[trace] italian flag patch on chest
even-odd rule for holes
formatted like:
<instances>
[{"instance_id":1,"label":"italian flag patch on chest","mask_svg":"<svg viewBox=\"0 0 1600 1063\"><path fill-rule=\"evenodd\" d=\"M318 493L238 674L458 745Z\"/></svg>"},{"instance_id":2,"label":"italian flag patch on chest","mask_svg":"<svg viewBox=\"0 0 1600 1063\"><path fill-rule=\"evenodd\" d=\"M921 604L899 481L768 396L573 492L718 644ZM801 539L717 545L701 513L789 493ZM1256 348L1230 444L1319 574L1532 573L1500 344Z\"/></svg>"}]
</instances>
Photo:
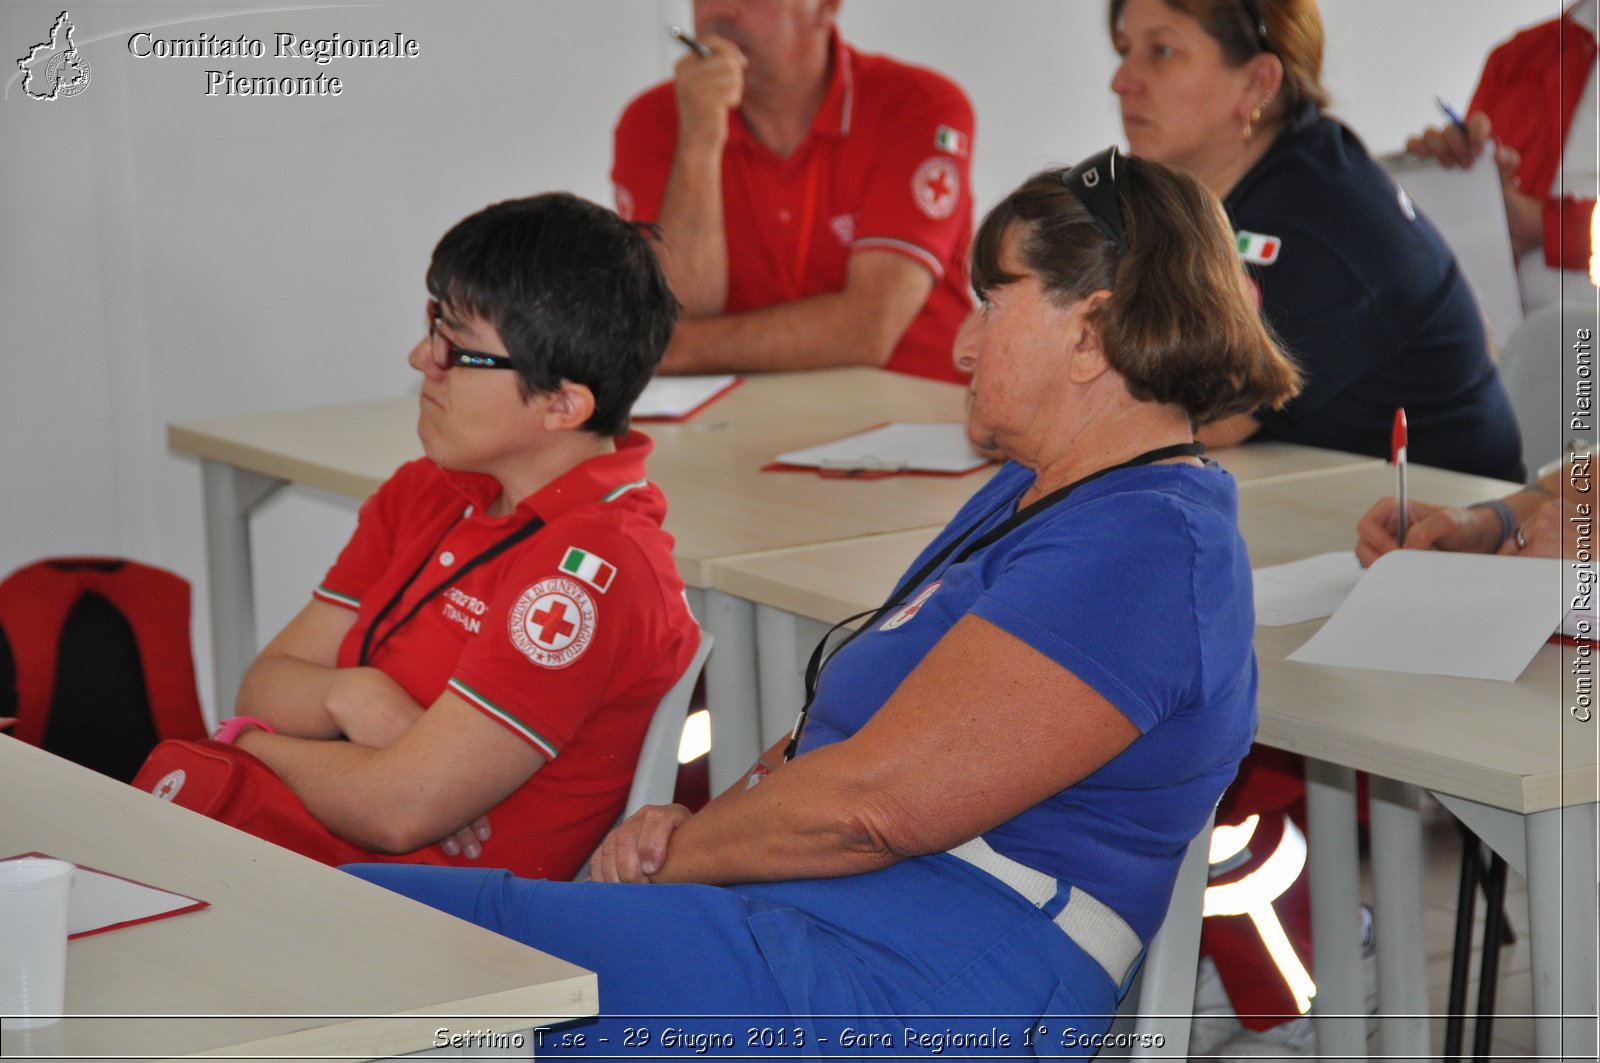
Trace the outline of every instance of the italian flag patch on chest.
<instances>
[{"instance_id":1,"label":"italian flag patch on chest","mask_svg":"<svg viewBox=\"0 0 1600 1063\"><path fill-rule=\"evenodd\" d=\"M600 557L576 547L569 547L559 567L562 572L588 583L601 593L606 592L616 574L615 567Z\"/></svg>"},{"instance_id":2,"label":"italian flag patch on chest","mask_svg":"<svg viewBox=\"0 0 1600 1063\"><path fill-rule=\"evenodd\" d=\"M1275 236L1255 233L1242 230L1236 233L1238 253L1244 262L1257 265L1270 265L1276 261L1282 246L1279 238Z\"/></svg>"}]
</instances>

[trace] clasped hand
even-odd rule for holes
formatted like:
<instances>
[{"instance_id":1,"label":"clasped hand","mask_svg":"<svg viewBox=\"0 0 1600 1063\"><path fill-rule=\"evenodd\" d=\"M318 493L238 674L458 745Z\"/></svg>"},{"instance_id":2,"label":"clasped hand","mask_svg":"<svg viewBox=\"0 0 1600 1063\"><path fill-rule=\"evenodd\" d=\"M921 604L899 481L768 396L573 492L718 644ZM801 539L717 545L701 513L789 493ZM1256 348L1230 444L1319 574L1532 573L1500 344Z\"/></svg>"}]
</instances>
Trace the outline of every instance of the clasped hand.
<instances>
[{"instance_id":1,"label":"clasped hand","mask_svg":"<svg viewBox=\"0 0 1600 1063\"><path fill-rule=\"evenodd\" d=\"M590 872L593 881L614 883L649 883L666 861L669 840L676 829L692 817L692 813L682 804L645 806L614 829L601 844L591 859Z\"/></svg>"}]
</instances>

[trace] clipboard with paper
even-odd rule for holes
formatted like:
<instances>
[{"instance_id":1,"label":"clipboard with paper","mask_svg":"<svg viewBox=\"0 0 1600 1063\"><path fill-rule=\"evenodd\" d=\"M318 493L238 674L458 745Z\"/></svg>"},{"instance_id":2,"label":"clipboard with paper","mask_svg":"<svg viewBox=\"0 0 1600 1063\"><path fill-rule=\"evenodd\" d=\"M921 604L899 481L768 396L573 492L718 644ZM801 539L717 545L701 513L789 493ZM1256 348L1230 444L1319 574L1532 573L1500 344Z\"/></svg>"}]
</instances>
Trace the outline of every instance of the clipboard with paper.
<instances>
[{"instance_id":1,"label":"clipboard with paper","mask_svg":"<svg viewBox=\"0 0 1600 1063\"><path fill-rule=\"evenodd\" d=\"M1409 203L1436 227L1456 257L1488 324L1495 349L1501 348L1524 317L1497 167L1487 152L1470 169L1446 168L1433 159L1420 159L1403 152L1384 156L1378 159L1402 191L1402 210Z\"/></svg>"}]
</instances>

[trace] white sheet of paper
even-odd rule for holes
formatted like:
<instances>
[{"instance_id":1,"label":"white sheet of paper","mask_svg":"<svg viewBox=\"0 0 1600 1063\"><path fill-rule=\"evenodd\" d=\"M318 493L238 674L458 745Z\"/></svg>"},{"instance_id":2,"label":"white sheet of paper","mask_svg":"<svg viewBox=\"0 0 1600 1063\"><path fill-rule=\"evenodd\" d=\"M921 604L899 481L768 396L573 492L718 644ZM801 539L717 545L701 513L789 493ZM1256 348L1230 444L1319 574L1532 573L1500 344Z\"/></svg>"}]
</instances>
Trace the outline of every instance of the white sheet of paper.
<instances>
[{"instance_id":1,"label":"white sheet of paper","mask_svg":"<svg viewBox=\"0 0 1600 1063\"><path fill-rule=\"evenodd\" d=\"M1520 290L1516 276L1498 171L1488 150L1469 169L1446 168L1433 160L1421 160L1404 153L1386 156L1380 160L1418 208L1435 225L1455 255L1489 324L1496 349L1503 346L1523 317Z\"/></svg>"},{"instance_id":2,"label":"white sheet of paper","mask_svg":"<svg viewBox=\"0 0 1600 1063\"><path fill-rule=\"evenodd\" d=\"M964 425L959 423L892 423L849 436L823 445L778 455L777 460L790 465L847 470L880 471L908 471L958 473L970 471L987 464L990 460L974 452L967 439Z\"/></svg>"},{"instance_id":3,"label":"white sheet of paper","mask_svg":"<svg viewBox=\"0 0 1600 1063\"><path fill-rule=\"evenodd\" d=\"M1566 607L1561 588L1562 562L1558 559L1538 559L1427 551L1395 550L1377 560L1322 629L1288 660L1399 672L1515 681L1561 621Z\"/></svg>"},{"instance_id":4,"label":"white sheet of paper","mask_svg":"<svg viewBox=\"0 0 1600 1063\"><path fill-rule=\"evenodd\" d=\"M687 376L656 376L651 379L630 411L634 418L682 418L723 391L733 386L740 379L735 375L691 375Z\"/></svg>"},{"instance_id":5,"label":"white sheet of paper","mask_svg":"<svg viewBox=\"0 0 1600 1063\"><path fill-rule=\"evenodd\" d=\"M1317 555L1297 561L1258 569L1253 572L1254 600L1256 624L1266 626L1284 626L1331 615L1345 599L1361 577L1363 571L1353 552L1346 550Z\"/></svg>"},{"instance_id":6,"label":"white sheet of paper","mask_svg":"<svg viewBox=\"0 0 1600 1063\"><path fill-rule=\"evenodd\" d=\"M69 937L114 925L148 919L195 905L193 899L154 887L130 881L80 866L73 876L69 897Z\"/></svg>"}]
</instances>

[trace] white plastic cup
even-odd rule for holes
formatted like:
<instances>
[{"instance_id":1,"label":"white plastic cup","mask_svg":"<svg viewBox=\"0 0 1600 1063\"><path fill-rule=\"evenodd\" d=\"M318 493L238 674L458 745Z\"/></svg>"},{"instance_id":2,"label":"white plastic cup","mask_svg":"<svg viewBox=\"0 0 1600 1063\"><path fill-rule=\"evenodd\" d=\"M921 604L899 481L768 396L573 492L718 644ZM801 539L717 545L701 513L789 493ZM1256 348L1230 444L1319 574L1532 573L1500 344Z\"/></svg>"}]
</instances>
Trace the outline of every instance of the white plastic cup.
<instances>
[{"instance_id":1,"label":"white plastic cup","mask_svg":"<svg viewBox=\"0 0 1600 1063\"><path fill-rule=\"evenodd\" d=\"M75 865L61 860L31 857L0 862L0 1026L7 1030L29 1029L54 1023L64 1011L66 954L70 885Z\"/></svg>"}]
</instances>

